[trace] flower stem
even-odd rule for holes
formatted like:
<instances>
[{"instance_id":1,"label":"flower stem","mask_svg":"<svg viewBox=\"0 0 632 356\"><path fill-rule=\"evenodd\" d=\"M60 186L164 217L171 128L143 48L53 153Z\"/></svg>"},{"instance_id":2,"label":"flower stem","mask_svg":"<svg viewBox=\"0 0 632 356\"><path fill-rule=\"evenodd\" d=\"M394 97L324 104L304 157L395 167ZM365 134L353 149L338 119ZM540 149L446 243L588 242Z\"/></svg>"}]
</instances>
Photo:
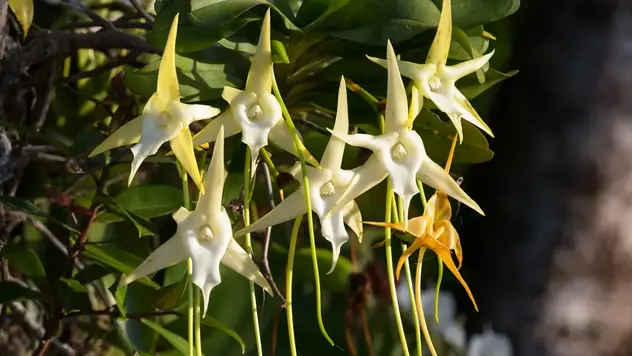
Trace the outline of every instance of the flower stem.
<instances>
[{"instance_id":1,"label":"flower stem","mask_svg":"<svg viewBox=\"0 0 632 356\"><path fill-rule=\"evenodd\" d=\"M434 299L434 314L436 322L439 323L439 313L438 308L439 294L443 276L443 263L442 259L438 256L437 255L438 269L438 278L436 284Z\"/></svg>"},{"instance_id":2,"label":"flower stem","mask_svg":"<svg viewBox=\"0 0 632 356\"><path fill-rule=\"evenodd\" d=\"M192 278L192 259L188 257L187 264L187 271L189 282L187 285L188 309L188 356L194 356L194 298Z\"/></svg>"},{"instance_id":3,"label":"flower stem","mask_svg":"<svg viewBox=\"0 0 632 356\"><path fill-rule=\"evenodd\" d=\"M415 329L415 336L417 351L417 355L421 356L422 354L421 331L418 316L417 306L415 300L415 296L413 288L413 281L410 266L409 259L406 259L404 265L404 269L406 277L407 287L411 305L411 311L412 311ZM398 207L400 209L395 209L395 205L393 205L394 222L397 223L403 220L403 206L401 197L398 197L399 204ZM401 244L402 251L406 251L409 247L404 243ZM394 199L394 194L391 194L392 199Z\"/></svg>"},{"instance_id":4,"label":"flower stem","mask_svg":"<svg viewBox=\"0 0 632 356\"><path fill-rule=\"evenodd\" d=\"M293 135L293 139L299 158L303 179L303 186L307 213L311 253L314 271L317 309L317 319L321 333L333 347L334 343L325 329L322 316L321 299L321 293L319 273L315 242L313 220L309 184L308 173L306 168L304 152L303 151L304 147L299 138L298 133L290 115L284 103L280 93L275 79L273 77L272 88L275 96L279 102L285 119L290 131Z\"/></svg>"},{"instance_id":5,"label":"flower stem","mask_svg":"<svg viewBox=\"0 0 632 356\"><path fill-rule=\"evenodd\" d=\"M394 314L396 322L401 345L405 356L410 356L404 331L399 308L394 273L393 268L393 264L391 232L390 228L386 227L384 232L385 236L384 242L385 246L388 280ZM386 199L385 220L386 224L391 222L391 218L393 198L392 184L390 178L387 178L387 194Z\"/></svg>"},{"instance_id":6,"label":"flower stem","mask_svg":"<svg viewBox=\"0 0 632 356\"><path fill-rule=\"evenodd\" d=\"M195 288L194 298L195 300L195 317L194 324L195 338L196 352L197 356L203 356L202 350L201 333L201 292L199 288Z\"/></svg>"},{"instance_id":7,"label":"flower stem","mask_svg":"<svg viewBox=\"0 0 632 356\"><path fill-rule=\"evenodd\" d=\"M187 285L188 313L188 356L194 356L194 311L195 305L192 278L192 262L191 258L187 258L187 277L189 281ZM176 160L176 164L181 177L183 196L183 206L188 210L192 209L191 208L188 183L188 175L185 169Z\"/></svg>"},{"instance_id":8,"label":"flower stem","mask_svg":"<svg viewBox=\"0 0 632 356\"><path fill-rule=\"evenodd\" d=\"M293 272L293 267L295 255L295 252L300 225L303 216L300 216L295 219L292 229L290 240L287 263L285 272L286 276L286 288L285 295L288 333L291 355L295 356L297 355L294 331L293 317L292 294Z\"/></svg>"},{"instance_id":9,"label":"flower stem","mask_svg":"<svg viewBox=\"0 0 632 356\"><path fill-rule=\"evenodd\" d=\"M251 195L250 189L251 169L251 154L249 146L246 151L244 174L244 188L243 217L244 227L247 227L250 223L250 213L249 202ZM254 282L250 281L249 284L252 314L257 351L257 355L263 356L261 336L258 318L257 307L257 300L256 298ZM249 233L245 235L245 248L251 257L253 253L252 248L251 237Z\"/></svg>"},{"instance_id":10,"label":"flower stem","mask_svg":"<svg viewBox=\"0 0 632 356\"><path fill-rule=\"evenodd\" d=\"M430 336L422 305L421 284L421 275L423 259L424 253L425 255L426 248L422 247L419 251L418 260L416 268L415 287L416 300L417 306L419 313L419 320L421 324L424 336L428 347L432 355L433 356L437 356L437 354Z\"/></svg>"}]
</instances>

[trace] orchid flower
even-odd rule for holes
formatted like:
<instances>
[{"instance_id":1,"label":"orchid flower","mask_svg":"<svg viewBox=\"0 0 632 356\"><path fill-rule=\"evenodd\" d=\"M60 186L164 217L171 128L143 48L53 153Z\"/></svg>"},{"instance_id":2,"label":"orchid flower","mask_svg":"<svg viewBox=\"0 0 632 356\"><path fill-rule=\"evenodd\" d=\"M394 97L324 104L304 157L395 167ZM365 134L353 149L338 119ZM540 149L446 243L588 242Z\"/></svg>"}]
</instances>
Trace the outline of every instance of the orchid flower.
<instances>
[{"instance_id":1,"label":"orchid flower","mask_svg":"<svg viewBox=\"0 0 632 356\"><path fill-rule=\"evenodd\" d=\"M415 240L402 254L396 266L396 278L399 279L401 269L407 259L418 249L422 255L427 248L432 250L438 255L467 291L475 307L476 303L466 283L458 271L462 264L463 255L458 233L451 222L452 210L447 195L438 189L428 201L423 215L414 218L405 223L364 222L370 225L388 227L414 236ZM449 172L456 144L455 137L450 151L444 172ZM454 250L459 266L455 265L452 259L451 250Z\"/></svg>"},{"instance_id":2,"label":"orchid flower","mask_svg":"<svg viewBox=\"0 0 632 356\"><path fill-rule=\"evenodd\" d=\"M179 87L176 71L175 58L175 44L177 35L178 15L176 15L172 23L159 69L158 75L157 90L150 98L145 106L141 115L121 127L106 139L90 153L90 157L121 146L135 144L131 149L134 156L128 181L128 186L132 181L141 164L147 157L155 154L163 143L170 141L171 148L179 161L203 193L204 188L194 153L191 133L188 126L194 121L210 118L219 114L220 110L210 106L185 104L180 102Z\"/></svg>"},{"instance_id":3,"label":"orchid flower","mask_svg":"<svg viewBox=\"0 0 632 356\"><path fill-rule=\"evenodd\" d=\"M474 334L470 340L468 349L467 356L513 356L513 351L511 341L506 335L495 333L490 325L485 325L483 334Z\"/></svg>"},{"instance_id":4,"label":"orchid flower","mask_svg":"<svg viewBox=\"0 0 632 356\"><path fill-rule=\"evenodd\" d=\"M227 138L242 132L242 142L248 145L252 153L252 164L256 161L260 149L268 144L269 139L283 149L297 156L298 154L290 131L282 116L282 111L280 103L272 93L273 69L270 36L271 29L270 20L270 12L269 8L264 18L256 51L247 78L245 90L241 90L226 86L222 93L222 98L229 103L230 108L213 120L193 138L193 145L197 146L206 143L213 142L219 128L224 125ZM307 162L314 164L315 160L303 146L302 149Z\"/></svg>"},{"instance_id":5,"label":"orchid flower","mask_svg":"<svg viewBox=\"0 0 632 356\"><path fill-rule=\"evenodd\" d=\"M231 223L227 213L221 203L224 182L226 175L224 167L224 135L223 128L219 128L211 162L204 178L204 185L206 189L206 194L200 195L195 211L189 211L183 207L173 213L173 217L177 224L176 234L150 254L140 265L123 280L124 285L155 272L191 258L192 262L192 282L202 290L205 316L208 307L209 297L212 289L221 282L220 267L221 263L257 284L272 295L270 286L248 254L233 238Z\"/></svg>"},{"instance_id":6,"label":"orchid flower","mask_svg":"<svg viewBox=\"0 0 632 356\"><path fill-rule=\"evenodd\" d=\"M380 135L359 134L349 135L345 132L331 131L334 136L338 137L350 145L364 147L374 152L364 165L357 169L353 178L347 189L339 199L333 209L343 206L379 183L387 177L391 178L393 191L402 198L404 211L404 224L408 219L408 213L410 202L413 196L419 192L417 179L444 192L480 213L484 215L480 208L441 167L429 158L426 153L423 142L418 133L408 127L408 105L404 86L399 72L394 50L389 40L387 47L388 73L388 83L384 133Z\"/></svg>"},{"instance_id":7,"label":"orchid flower","mask_svg":"<svg viewBox=\"0 0 632 356\"><path fill-rule=\"evenodd\" d=\"M322 157L320 168L306 167L308 174L312 209L319 217L323 237L332 244L333 262L329 273L333 272L343 244L350 239L344 226L345 222L361 240L363 232L361 215L358 205L352 200L339 209L326 216L324 215L337 203L339 198L351 182L354 172L349 170L342 170L341 166L345 145L343 141L332 135ZM293 219L307 213L303 188L299 188L266 215L247 227L235 233L235 236L239 236ZM334 128L337 132L347 132L349 127L346 88L345 81L342 77L339 89L337 113ZM302 182L300 162L292 167L291 172L296 179Z\"/></svg>"},{"instance_id":8,"label":"orchid flower","mask_svg":"<svg viewBox=\"0 0 632 356\"><path fill-rule=\"evenodd\" d=\"M442 112L446 113L456 129L462 144L463 137L461 117L476 126L492 137L494 137L489 127L481 118L465 97L455 86L456 81L478 70L486 64L493 55L494 51L480 57L451 66L446 66L452 33L451 0L443 0L442 10L437 31L424 65L406 61L398 61L400 73L414 81L417 103L412 110L412 120L418 115L421 110L424 96L429 98ZM387 67L387 61L378 58L368 57L369 59L383 67Z\"/></svg>"}]
</instances>

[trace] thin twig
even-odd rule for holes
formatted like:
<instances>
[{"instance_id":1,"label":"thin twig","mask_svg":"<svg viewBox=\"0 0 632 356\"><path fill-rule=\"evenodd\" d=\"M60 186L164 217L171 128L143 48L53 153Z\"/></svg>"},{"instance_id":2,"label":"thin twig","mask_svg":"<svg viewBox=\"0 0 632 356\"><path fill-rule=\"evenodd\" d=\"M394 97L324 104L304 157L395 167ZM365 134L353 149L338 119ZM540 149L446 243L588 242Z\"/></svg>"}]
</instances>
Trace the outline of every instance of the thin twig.
<instances>
[{"instance_id":1,"label":"thin twig","mask_svg":"<svg viewBox=\"0 0 632 356\"><path fill-rule=\"evenodd\" d=\"M112 60L105 64L89 71L81 72L71 76L65 80L68 83L72 83L77 81L81 79L96 76L105 73L113 69L124 65L137 63L137 60L141 53L133 50L130 54L123 56L119 57L116 59Z\"/></svg>"},{"instance_id":2,"label":"thin twig","mask_svg":"<svg viewBox=\"0 0 632 356\"><path fill-rule=\"evenodd\" d=\"M280 291L273 278L269 264L268 254L269 250L271 235L272 226L266 228L263 254L261 263L263 264L265 273L267 278L270 282L273 289L276 295L280 297L282 301L282 308L285 308L286 301L283 295ZM264 175L266 190L268 198L268 202L271 209L274 209L275 205L274 201L272 184L271 182L269 169L265 163L260 165L264 171Z\"/></svg>"},{"instance_id":3,"label":"thin twig","mask_svg":"<svg viewBox=\"0 0 632 356\"><path fill-rule=\"evenodd\" d=\"M138 13L142 15L149 24L153 24L154 20L154 17L150 14L139 4L137 0L129 0L129 1L134 8Z\"/></svg>"},{"instance_id":4,"label":"thin twig","mask_svg":"<svg viewBox=\"0 0 632 356\"><path fill-rule=\"evenodd\" d=\"M116 30L116 27L109 21L100 16L89 8L85 6L76 0L62 0L63 3L71 7L77 11L83 13L93 21L103 27L110 30Z\"/></svg>"}]
</instances>

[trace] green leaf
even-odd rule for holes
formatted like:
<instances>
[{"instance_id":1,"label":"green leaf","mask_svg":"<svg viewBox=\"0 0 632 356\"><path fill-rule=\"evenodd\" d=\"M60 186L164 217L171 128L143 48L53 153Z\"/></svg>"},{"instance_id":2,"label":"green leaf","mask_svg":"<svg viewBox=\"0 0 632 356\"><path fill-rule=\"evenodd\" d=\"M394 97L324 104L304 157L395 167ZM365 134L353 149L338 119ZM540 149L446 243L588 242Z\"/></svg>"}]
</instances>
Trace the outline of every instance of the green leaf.
<instances>
[{"instance_id":1,"label":"green leaf","mask_svg":"<svg viewBox=\"0 0 632 356\"><path fill-rule=\"evenodd\" d=\"M60 278L60 281L69 287L73 292L80 293L87 293L88 291L80 282L75 279L65 278Z\"/></svg>"},{"instance_id":2,"label":"green leaf","mask_svg":"<svg viewBox=\"0 0 632 356\"><path fill-rule=\"evenodd\" d=\"M151 222L135 213L127 210L122 207L117 200L105 195L101 195L101 196L94 198L103 201L107 204L106 209L112 214L118 215L120 217L126 218L134 224L138 231L138 237L156 234L156 230ZM112 215L106 215L102 218L100 217L96 220L101 223L109 221L117 221L112 219Z\"/></svg>"},{"instance_id":3,"label":"green leaf","mask_svg":"<svg viewBox=\"0 0 632 356\"><path fill-rule=\"evenodd\" d=\"M17 269L23 274L29 277L37 279L47 277L43 266L37 254L31 249L25 246L14 244L3 248L0 255L7 259L10 265Z\"/></svg>"},{"instance_id":4,"label":"green leaf","mask_svg":"<svg viewBox=\"0 0 632 356\"><path fill-rule=\"evenodd\" d=\"M125 300L127 293L128 285L121 286L118 279L110 288L110 292L114 295L117 307L123 317L126 317L126 311Z\"/></svg>"},{"instance_id":5,"label":"green leaf","mask_svg":"<svg viewBox=\"0 0 632 356\"><path fill-rule=\"evenodd\" d=\"M259 5L264 5L269 7L282 17L285 27L290 30L300 30L288 17L270 2L263 0L191 0L191 12L190 16L192 21L201 24L205 24L222 25L234 19Z\"/></svg>"},{"instance_id":6,"label":"green leaf","mask_svg":"<svg viewBox=\"0 0 632 356\"><path fill-rule=\"evenodd\" d=\"M352 0L328 16L319 27L329 29L331 34L336 37L360 43L383 46L389 38L394 44L406 40L426 30L436 28L439 19L440 11L432 0L419 0L415 1L401 0ZM466 28L498 20L514 13L519 8L520 0L463 0L453 2L452 7L453 24L457 27Z\"/></svg>"},{"instance_id":7,"label":"green leaf","mask_svg":"<svg viewBox=\"0 0 632 356\"><path fill-rule=\"evenodd\" d=\"M142 262L141 258L131 253L114 247L91 245L86 245L83 255L91 259L122 273L127 274L131 272ZM146 277L137 280L141 283L150 287L159 288L159 285L148 278Z\"/></svg>"},{"instance_id":8,"label":"green leaf","mask_svg":"<svg viewBox=\"0 0 632 356\"><path fill-rule=\"evenodd\" d=\"M159 324L154 322L147 319L141 319L141 322L151 328L170 343L174 348L184 355L188 355L188 342L183 337L164 328Z\"/></svg>"},{"instance_id":9,"label":"green leaf","mask_svg":"<svg viewBox=\"0 0 632 356\"><path fill-rule=\"evenodd\" d=\"M486 72L485 81L483 84L477 83L468 84L463 86L459 86L459 89L465 97L469 100L473 99L493 86L501 82L506 79L518 74L519 70L515 70L505 73L500 72L494 69L490 69Z\"/></svg>"},{"instance_id":10,"label":"green leaf","mask_svg":"<svg viewBox=\"0 0 632 356\"><path fill-rule=\"evenodd\" d=\"M114 198L119 204L123 208L128 211L136 214L147 219L167 215L178 209L183 204L182 199L182 194L180 190L174 187L165 185L138 185L123 191Z\"/></svg>"},{"instance_id":11,"label":"green leaf","mask_svg":"<svg viewBox=\"0 0 632 356\"><path fill-rule=\"evenodd\" d=\"M316 28L330 15L347 4L351 0L304 0L301 5L296 17L296 22L300 27L304 26L307 28Z\"/></svg>"},{"instance_id":12,"label":"green leaf","mask_svg":"<svg viewBox=\"0 0 632 356\"><path fill-rule=\"evenodd\" d=\"M452 123L443 121L434 113L424 109L414 121L413 127L419 134L423 141L428 156L436 162L440 164L446 161L456 131ZM464 139L462 144L457 145L454 153L453 164L469 164L480 163L488 161L493 157L493 152L489 149L489 145L486 138L478 129L468 122L462 119L463 133Z\"/></svg>"},{"instance_id":13,"label":"green leaf","mask_svg":"<svg viewBox=\"0 0 632 356\"><path fill-rule=\"evenodd\" d=\"M9 0L8 2L11 9L15 15L23 31L24 37L26 37L33 20L33 16L34 10L33 0Z\"/></svg>"},{"instance_id":14,"label":"green leaf","mask_svg":"<svg viewBox=\"0 0 632 356\"><path fill-rule=\"evenodd\" d=\"M52 217L48 214L43 211L33 203L27 200L20 198L9 196L0 195L0 203L1 203L14 210L18 210L33 216L45 218L75 233L79 234L80 232L64 223Z\"/></svg>"},{"instance_id":15,"label":"green leaf","mask_svg":"<svg viewBox=\"0 0 632 356\"><path fill-rule=\"evenodd\" d=\"M203 61L176 55L176 64L178 75L180 94L186 102L219 99L224 86L241 87L245 84L245 78L250 63L239 54L225 48L217 47L208 50L215 57L212 63L207 63L207 58ZM126 72L125 82L129 89L146 100L156 91L159 61L155 61L140 69L132 72Z\"/></svg>"},{"instance_id":16,"label":"green leaf","mask_svg":"<svg viewBox=\"0 0 632 356\"><path fill-rule=\"evenodd\" d=\"M11 282L5 281L0 281L0 303L6 303L14 301L20 301L38 299L42 298L44 296L42 294L30 288L24 287L19 284Z\"/></svg>"},{"instance_id":17,"label":"green leaf","mask_svg":"<svg viewBox=\"0 0 632 356\"><path fill-rule=\"evenodd\" d=\"M289 64L290 62L287 52L283 43L277 40L272 40L271 45L272 59L274 63Z\"/></svg>"},{"instance_id":18,"label":"green leaf","mask_svg":"<svg viewBox=\"0 0 632 356\"><path fill-rule=\"evenodd\" d=\"M180 299L184 295L188 282L189 284L189 277L187 273L184 278L181 278L179 282L169 285L160 289L155 293L155 297L153 301L155 307L159 309L164 310L171 309L175 307Z\"/></svg>"},{"instance_id":19,"label":"green leaf","mask_svg":"<svg viewBox=\"0 0 632 356\"><path fill-rule=\"evenodd\" d=\"M229 328L216 319L212 317L207 315L204 319L200 320L202 324L219 330L226 334L239 343L242 349L242 354L245 353L246 346L244 342L237 332Z\"/></svg>"}]
</instances>

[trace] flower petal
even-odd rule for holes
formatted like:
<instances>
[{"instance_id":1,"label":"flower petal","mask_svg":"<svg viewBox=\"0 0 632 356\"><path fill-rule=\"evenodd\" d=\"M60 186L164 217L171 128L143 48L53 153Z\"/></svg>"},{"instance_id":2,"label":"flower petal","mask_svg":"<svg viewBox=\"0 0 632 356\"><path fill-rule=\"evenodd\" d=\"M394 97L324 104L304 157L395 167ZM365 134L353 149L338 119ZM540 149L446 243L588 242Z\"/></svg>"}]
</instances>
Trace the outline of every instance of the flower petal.
<instances>
[{"instance_id":1,"label":"flower petal","mask_svg":"<svg viewBox=\"0 0 632 356\"><path fill-rule=\"evenodd\" d=\"M211 106L198 104L188 104L182 103L178 101L173 101L169 104L171 104L177 112L177 117L184 122L186 127L192 122L211 118L217 116L220 112L220 110Z\"/></svg>"},{"instance_id":2,"label":"flower petal","mask_svg":"<svg viewBox=\"0 0 632 356\"><path fill-rule=\"evenodd\" d=\"M410 129L412 129L412 125L414 121L421 111L423 107L424 96L422 91L416 86L418 85L413 85L411 91L411 101L409 111L409 122L406 126Z\"/></svg>"},{"instance_id":3,"label":"flower petal","mask_svg":"<svg viewBox=\"0 0 632 356\"><path fill-rule=\"evenodd\" d=\"M150 254L145 260L121 281L121 285L125 285L163 269L169 267L185 260L189 257L187 251L182 242L182 240L179 236L174 235Z\"/></svg>"},{"instance_id":4,"label":"flower petal","mask_svg":"<svg viewBox=\"0 0 632 356\"><path fill-rule=\"evenodd\" d=\"M442 5L440 18L436 34L434 38L425 63L428 63L444 65L447 61L452 35L452 19L451 0L443 0Z\"/></svg>"},{"instance_id":5,"label":"flower petal","mask_svg":"<svg viewBox=\"0 0 632 356\"><path fill-rule=\"evenodd\" d=\"M157 90L156 93L162 103L168 103L172 101L179 101L179 86L176 72L175 55L175 47L177 34L179 14L176 14L174 18L170 29L158 72Z\"/></svg>"},{"instance_id":6,"label":"flower petal","mask_svg":"<svg viewBox=\"0 0 632 356\"><path fill-rule=\"evenodd\" d=\"M231 110L229 109L210 121L206 126L193 137L193 146L196 147L203 144L214 142L219 131L220 127L224 127L224 137L230 137L239 133L241 129L238 123L233 118Z\"/></svg>"},{"instance_id":7,"label":"flower petal","mask_svg":"<svg viewBox=\"0 0 632 356\"><path fill-rule=\"evenodd\" d=\"M457 104L461 107L461 114L462 118L471 123L489 135L489 136L494 137L494 135L489 127L481 118L475 110L470 103L461 92L457 89L454 93L454 99Z\"/></svg>"},{"instance_id":8,"label":"flower petal","mask_svg":"<svg viewBox=\"0 0 632 356\"><path fill-rule=\"evenodd\" d=\"M233 100L236 97L243 93L243 90L227 86L226 85L223 89L222 94L222 98L227 102L230 104Z\"/></svg>"},{"instance_id":9,"label":"flower petal","mask_svg":"<svg viewBox=\"0 0 632 356\"><path fill-rule=\"evenodd\" d=\"M222 200L223 190L226 174L224 164L224 133L223 126L221 126L218 131L212 157L204 178L204 187L205 194L200 197L196 210L209 213L210 214L222 212Z\"/></svg>"},{"instance_id":10,"label":"flower petal","mask_svg":"<svg viewBox=\"0 0 632 356\"><path fill-rule=\"evenodd\" d=\"M495 54L495 49L489 53L485 55L467 61L461 62L452 66L446 66L440 67L441 73L438 73L438 76L450 78L450 79L455 81L468 75L475 72L483 67L491 58Z\"/></svg>"},{"instance_id":11,"label":"flower petal","mask_svg":"<svg viewBox=\"0 0 632 356\"><path fill-rule=\"evenodd\" d=\"M354 176L348 186L340 197L338 201L330 210L327 214L343 207L350 202L354 200L359 196L384 180L388 175L375 155L372 155L363 166L359 167L355 172Z\"/></svg>"},{"instance_id":12,"label":"flower petal","mask_svg":"<svg viewBox=\"0 0 632 356\"><path fill-rule=\"evenodd\" d=\"M477 203L467 195L445 170L429 158L426 158L417 174L417 178L426 184L465 204L482 215L486 215L484 213Z\"/></svg>"},{"instance_id":13,"label":"flower petal","mask_svg":"<svg viewBox=\"0 0 632 356\"><path fill-rule=\"evenodd\" d=\"M256 51L248 75L245 90L260 95L271 92L273 64L271 54L271 45L270 38L271 34L270 23L270 9L268 9L264 18Z\"/></svg>"},{"instance_id":14,"label":"flower petal","mask_svg":"<svg viewBox=\"0 0 632 356\"><path fill-rule=\"evenodd\" d=\"M348 241L349 237L344 225L343 219L343 215L341 211L334 211L334 212L324 217L320 218L321 232L324 238L332 244L332 264L327 274L331 274L335 269L340 253L342 245Z\"/></svg>"},{"instance_id":15,"label":"flower petal","mask_svg":"<svg viewBox=\"0 0 632 356\"><path fill-rule=\"evenodd\" d=\"M199 189L202 194L204 194L204 188L194 152L191 133L188 127L184 127L177 136L171 139L171 148L177 158Z\"/></svg>"},{"instance_id":16,"label":"flower petal","mask_svg":"<svg viewBox=\"0 0 632 356\"><path fill-rule=\"evenodd\" d=\"M331 136L321 159L321 164L323 168L333 171L339 170L341 166L345 147L345 142L335 136ZM338 133L347 134L349 129L348 109L346 83L343 76L340 81L336 117L333 130Z\"/></svg>"},{"instance_id":17,"label":"flower petal","mask_svg":"<svg viewBox=\"0 0 632 356\"><path fill-rule=\"evenodd\" d=\"M271 295L274 295L270 285L246 251L233 239L231 239L228 248L221 261L226 266L258 285Z\"/></svg>"},{"instance_id":18,"label":"flower petal","mask_svg":"<svg viewBox=\"0 0 632 356\"><path fill-rule=\"evenodd\" d=\"M91 152L88 157L92 157L99 154L117 147L134 144L140 140L143 124L144 115L141 115L122 126L108 137Z\"/></svg>"},{"instance_id":19,"label":"flower petal","mask_svg":"<svg viewBox=\"0 0 632 356\"><path fill-rule=\"evenodd\" d=\"M286 198L279 204L264 216L250 225L234 233L233 236L237 237L272 226L274 226L283 222L288 221L306 213L307 211L304 198L300 191L296 191Z\"/></svg>"},{"instance_id":20,"label":"flower petal","mask_svg":"<svg viewBox=\"0 0 632 356\"><path fill-rule=\"evenodd\" d=\"M182 123L179 121L169 120L162 112L157 115L147 114L143 116L141 137L138 143L130 148L135 158L132 162L130 175L128 181L128 185L130 185L138 169L146 157L153 155L157 152L161 145L177 136L182 129Z\"/></svg>"},{"instance_id":21,"label":"flower petal","mask_svg":"<svg viewBox=\"0 0 632 356\"><path fill-rule=\"evenodd\" d=\"M374 136L369 134L350 134L334 131L328 128L327 129L332 135L347 144L353 146L366 148L374 152L379 152L386 150L390 155L390 148L396 143L398 135L396 133L392 133Z\"/></svg>"},{"instance_id":22,"label":"flower petal","mask_svg":"<svg viewBox=\"0 0 632 356\"><path fill-rule=\"evenodd\" d=\"M354 200L343 207L342 212L344 217L344 221L351 229L357 237L359 242L362 243L363 236L363 232L362 217L359 207Z\"/></svg>"},{"instance_id":23,"label":"flower petal","mask_svg":"<svg viewBox=\"0 0 632 356\"><path fill-rule=\"evenodd\" d=\"M448 268L461 284L466 291L472 302L476 311L478 311L478 307L472 293L467 284L463 278L460 274L457 268L452 259L451 253L449 249L438 241L433 238L429 237L424 239L423 243L436 253L440 257L447 268Z\"/></svg>"},{"instance_id":24,"label":"flower petal","mask_svg":"<svg viewBox=\"0 0 632 356\"><path fill-rule=\"evenodd\" d=\"M408 120L408 103L406 95L406 91L400 73L396 56L393 48L389 39L387 46L388 77L387 98L385 116L385 132L394 132L406 127Z\"/></svg>"},{"instance_id":25,"label":"flower petal","mask_svg":"<svg viewBox=\"0 0 632 356\"><path fill-rule=\"evenodd\" d=\"M284 150L298 157L298 153L296 147L294 143L293 136L284 120L280 120L270 131L268 135L270 141ZM299 140L301 150L303 154L306 163L311 165L315 167L320 167L319 163L307 149L304 145L302 141Z\"/></svg>"}]
</instances>

